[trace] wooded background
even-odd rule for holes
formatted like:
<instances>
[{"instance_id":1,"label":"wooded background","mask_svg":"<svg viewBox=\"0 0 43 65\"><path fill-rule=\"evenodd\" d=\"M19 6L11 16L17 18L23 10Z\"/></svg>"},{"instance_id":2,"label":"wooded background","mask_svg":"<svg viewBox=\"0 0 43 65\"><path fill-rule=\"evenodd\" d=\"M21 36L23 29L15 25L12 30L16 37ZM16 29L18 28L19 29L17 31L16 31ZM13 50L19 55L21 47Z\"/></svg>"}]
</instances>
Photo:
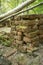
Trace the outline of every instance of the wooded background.
<instances>
[{"instance_id":1,"label":"wooded background","mask_svg":"<svg viewBox=\"0 0 43 65\"><path fill-rule=\"evenodd\" d=\"M27 0L0 0L0 14L2 14L16 7L23 2ZM22 14L43 14L43 5L40 6L35 8L29 11L27 11L24 13ZM43 2L43 0L36 0L35 2L24 8L25 9L29 7L33 6L41 2Z\"/></svg>"}]
</instances>

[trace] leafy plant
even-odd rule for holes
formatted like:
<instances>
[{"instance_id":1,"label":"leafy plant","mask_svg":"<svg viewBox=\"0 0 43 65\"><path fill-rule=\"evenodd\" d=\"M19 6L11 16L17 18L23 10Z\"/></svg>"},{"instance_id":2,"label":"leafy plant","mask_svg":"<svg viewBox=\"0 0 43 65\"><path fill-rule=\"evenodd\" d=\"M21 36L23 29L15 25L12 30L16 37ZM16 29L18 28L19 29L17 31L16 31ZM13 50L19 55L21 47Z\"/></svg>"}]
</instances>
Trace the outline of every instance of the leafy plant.
<instances>
[{"instance_id":1,"label":"leafy plant","mask_svg":"<svg viewBox=\"0 0 43 65\"><path fill-rule=\"evenodd\" d=\"M7 36L7 39L6 36L2 35L1 37L0 35L0 44L7 46L11 46L11 45L13 41L13 39L12 38Z\"/></svg>"}]
</instances>

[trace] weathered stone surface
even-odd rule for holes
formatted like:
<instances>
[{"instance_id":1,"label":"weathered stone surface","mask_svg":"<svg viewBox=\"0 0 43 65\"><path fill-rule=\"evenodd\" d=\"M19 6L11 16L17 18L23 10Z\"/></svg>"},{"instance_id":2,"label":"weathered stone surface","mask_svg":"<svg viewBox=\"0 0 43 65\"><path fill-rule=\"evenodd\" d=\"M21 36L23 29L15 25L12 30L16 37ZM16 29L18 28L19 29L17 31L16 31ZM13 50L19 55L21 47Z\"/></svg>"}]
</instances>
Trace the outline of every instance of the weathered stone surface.
<instances>
[{"instance_id":1,"label":"weathered stone surface","mask_svg":"<svg viewBox=\"0 0 43 65\"><path fill-rule=\"evenodd\" d=\"M24 35L30 38L33 38L39 34L39 32L38 34L39 30L34 31L29 33L24 33Z\"/></svg>"},{"instance_id":2,"label":"weathered stone surface","mask_svg":"<svg viewBox=\"0 0 43 65\"><path fill-rule=\"evenodd\" d=\"M38 28L37 24L31 26L31 31L39 30L38 29Z\"/></svg>"},{"instance_id":3,"label":"weathered stone surface","mask_svg":"<svg viewBox=\"0 0 43 65\"><path fill-rule=\"evenodd\" d=\"M22 45L23 41L21 40L22 41L16 40L16 44L21 45Z\"/></svg>"},{"instance_id":4,"label":"weathered stone surface","mask_svg":"<svg viewBox=\"0 0 43 65\"><path fill-rule=\"evenodd\" d=\"M28 26L29 20L25 21L27 20L22 20L22 25Z\"/></svg>"},{"instance_id":5,"label":"weathered stone surface","mask_svg":"<svg viewBox=\"0 0 43 65\"><path fill-rule=\"evenodd\" d=\"M13 39L20 41L22 40L22 36L17 35L13 37L15 38Z\"/></svg>"},{"instance_id":6,"label":"weathered stone surface","mask_svg":"<svg viewBox=\"0 0 43 65\"><path fill-rule=\"evenodd\" d=\"M28 21L24 20L22 21L22 25L27 25L25 26L34 25L39 21L37 20L26 20Z\"/></svg>"},{"instance_id":7,"label":"weathered stone surface","mask_svg":"<svg viewBox=\"0 0 43 65\"><path fill-rule=\"evenodd\" d=\"M0 65L12 65L10 61L5 57L1 55L0 56Z\"/></svg>"},{"instance_id":8,"label":"weathered stone surface","mask_svg":"<svg viewBox=\"0 0 43 65\"><path fill-rule=\"evenodd\" d=\"M40 25L39 28L39 30L43 30L43 25Z\"/></svg>"},{"instance_id":9,"label":"weathered stone surface","mask_svg":"<svg viewBox=\"0 0 43 65\"><path fill-rule=\"evenodd\" d=\"M40 39L39 41L43 46L43 39Z\"/></svg>"},{"instance_id":10,"label":"weathered stone surface","mask_svg":"<svg viewBox=\"0 0 43 65\"><path fill-rule=\"evenodd\" d=\"M13 35L17 35L17 31L13 31L11 32Z\"/></svg>"},{"instance_id":11,"label":"weathered stone surface","mask_svg":"<svg viewBox=\"0 0 43 65\"><path fill-rule=\"evenodd\" d=\"M17 49L20 50L18 51L24 53L27 52L27 46L25 45L19 45Z\"/></svg>"},{"instance_id":12,"label":"weathered stone surface","mask_svg":"<svg viewBox=\"0 0 43 65\"><path fill-rule=\"evenodd\" d=\"M16 33L20 36L22 36L24 34L21 32Z\"/></svg>"},{"instance_id":13,"label":"weathered stone surface","mask_svg":"<svg viewBox=\"0 0 43 65\"><path fill-rule=\"evenodd\" d=\"M39 20L39 25L43 24L43 19L41 17Z\"/></svg>"},{"instance_id":14,"label":"weathered stone surface","mask_svg":"<svg viewBox=\"0 0 43 65\"><path fill-rule=\"evenodd\" d=\"M22 22L23 21L15 21L15 25L19 25L20 24L21 26Z\"/></svg>"},{"instance_id":15,"label":"weathered stone surface","mask_svg":"<svg viewBox=\"0 0 43 65\"><path fill-rule=\"evenodd\" d=\"M35 30L37 31L34 31L30 33L29 34L29 35L34 37L39 34L39 30Z\"/></svg>"},{"instance_id":16,"label":"weathered stone surface","mask_svg":"<svg viewBox=\"0 0 43 65\"><path fill-rule=\"evenodd\" d=\"M40 43L39 40L35 40L37 41L32 42L32 46L34 47L38 47Z\"/></svg>"},{"instance_id":17,"label":"weathered stone surface","mask_svg":"<svg viewBox=\"0 0 43 65\"><path fill-rule=\"evenodd\" d=\"M43 35L39 35L39 38L42 39L43 39Z\"/></svg>"},{"instance_id":18,"label":"weathered stone surface","mask_svg":"<svg viewBox=\"0 0 43 65\"><path fill-rule=\"evenodd\" d=\"M43 35L43 30L39 30L39 34L42 35Z\"/></svg>"},{"instance_id":19,"label":"weathered stone surface","mask_svg":"<svg viewBox=\"0 0 43 65\"><path fill-rule=\"evenodd\" d=\"M33 42L39 41L39 36L37 36L33 38L30 40Z\"/></svg>"},{"instance_id":20,"label":"weathered stone surface","mask_svg":"<svg viewBox=\"0 0 43 65\"><path fill-rule=\"evenodd\" d=\"M39 60L40 62L40 57L38 56L35 58L33 58L33 57L22 53L18 53L15 57L16 62L21 65L37 65L35 64L39 65L40 64Z\"/></svg>"},{"instance_id":21,"label":"weathered stone surface","mask_svg":"<svg viewBox=\"0 0 43 65\"><path fill-rule=\"evenodd\" d=\"M24 32L29 28L26 26L22 26L18 25L20 26L16 26L16 30L19 31Z\"/></svg>"},{"instance_id":22,"label":"weathered stone surface","mask_svg":"<svg viewBox=\"0 0 43 65\"><path fill-rule=\"evenodd\" d=\"M25 36L23 39L24 42L27 43L31 42L31 39Z\"/></svg>"}]
</instances>

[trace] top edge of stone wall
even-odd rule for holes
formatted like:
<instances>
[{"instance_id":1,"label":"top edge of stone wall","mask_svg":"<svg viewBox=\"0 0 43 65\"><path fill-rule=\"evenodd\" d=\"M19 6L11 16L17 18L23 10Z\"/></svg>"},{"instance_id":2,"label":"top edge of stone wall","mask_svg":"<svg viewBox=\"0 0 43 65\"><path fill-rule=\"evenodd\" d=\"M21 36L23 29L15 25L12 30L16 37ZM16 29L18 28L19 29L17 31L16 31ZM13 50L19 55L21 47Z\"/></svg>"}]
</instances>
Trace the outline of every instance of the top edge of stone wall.
<instances>
[{"instance_id":1,"label":"top edge of stone wall","mask_svg":"<svg viewBox=\"0 0 43 65\"><path fill-rule=\"evenodd\" d=\"M14 19L17 20L28 20L39 19L43 18L43 14L33 14L31 15L20 15L15 17Z\"/></svg>"}]
</instances>

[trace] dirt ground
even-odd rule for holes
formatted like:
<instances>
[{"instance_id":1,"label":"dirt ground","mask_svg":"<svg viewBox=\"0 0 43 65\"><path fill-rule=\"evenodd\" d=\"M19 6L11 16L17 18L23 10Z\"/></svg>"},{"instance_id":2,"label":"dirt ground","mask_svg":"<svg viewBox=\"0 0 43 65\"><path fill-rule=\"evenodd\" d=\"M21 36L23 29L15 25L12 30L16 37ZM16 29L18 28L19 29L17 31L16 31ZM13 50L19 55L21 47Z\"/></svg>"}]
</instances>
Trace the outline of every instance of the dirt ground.
<instances>
[{"instance_id":1,"label":"dirt ground","mask_svg":"<svg viewBox=\"0 0 43 65\"><path fill-rule=\"evenodd\" d=\"M0 43L0 54L3 54L3 56L7 56L7 58L11 61L12 65L43 65L43 46L41 45L40 44L39 50L38 50L35 52L31 54L27 53L22 53L17 51L15 48L2 46ZM9 58L8 56L9 54ZM13 54L12 55L12 53L13 53ZM11 54L11 55L10 56L10 54Z\"/></svg>"}]
</instances>

